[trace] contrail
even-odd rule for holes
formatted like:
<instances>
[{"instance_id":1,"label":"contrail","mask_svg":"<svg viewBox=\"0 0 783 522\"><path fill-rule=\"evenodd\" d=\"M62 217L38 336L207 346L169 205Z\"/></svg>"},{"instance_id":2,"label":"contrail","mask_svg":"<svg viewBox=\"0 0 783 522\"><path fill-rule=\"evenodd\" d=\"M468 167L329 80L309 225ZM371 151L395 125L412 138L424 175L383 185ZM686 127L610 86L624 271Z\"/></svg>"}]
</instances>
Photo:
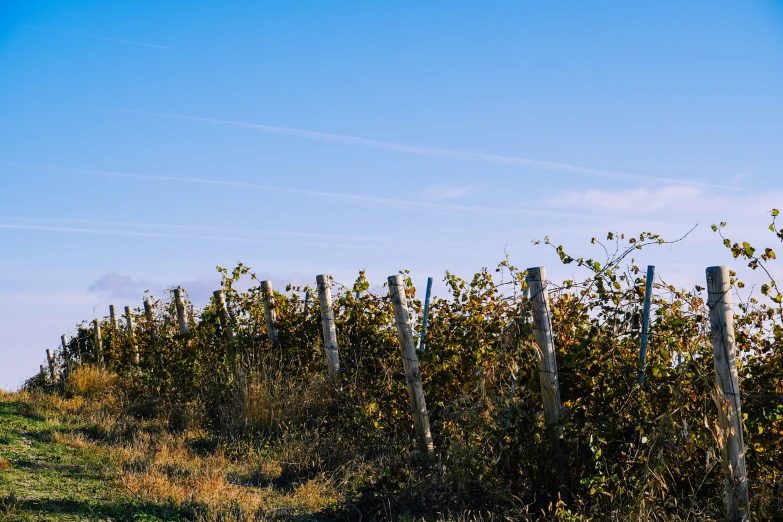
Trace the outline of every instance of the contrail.
<instances>
[{"instance_id":1,"label":"contrail","mask_svg":"<svg viewBox=\"0 0 783 522\"><path fill-rule=\"evenodd\" d=\"M317 191L226 180L171 176L159 176L98 170L58 167L0 162L0 165L16 167L88 174L102 176L159 181L167 181L224 186L323 197L396 206L426 208L435 210L452 211L468 211L494 214L517 215L531 215L578 218L589 218L590 215L533 209L459 205L421 201L390 198L335 192Z\"/></svg>"},{"instance_id":2,"label":"contrail","mask_svg":"<svg viewBox=\"0 0 783 522\"><path fill-rule=\"evenodd\" d=\"M158 238L189 239L203 241L215 241L256 244L295 245L315 246L335 248L349 248L363 250L399 250L401 247L386 247L382 245L345 244L327 243L315 243L304 241L289 241L259 240L220 236L162 233L114 230L74 227L51 226L23 224L0 224L0 229L15 230L27 230L51 232L59 232L96 235L123 236ZM419 252L420 248L404 248L405 249Z\"/></svg>"},{"instance_id":3,"label":"contrail","mask_svg":"<svg viewBox=\"0 0 783 522\"><path fill-rule=\"evenodd\" d=\"M150 223L94 220L51 218L33 218L17 216L0 216L1 220L42 222L51 223L72 223L103 226L111 226L147 228L163 228L223 232L242 233L303 238L330 239L353 241L366 241L415 245L439 245L430 241L400 240L391 240L385 237L371 236L357 236L309 232L277 231L230 227ZM445 242L440 244L446 246Z\"/></svg>"},{"instance_id":4,"label":"contrail","mask_svg":"<svg viewBox=\"0 0 783 522\"><path fill-rule=\"evenodd\" d=\"M547 171L607 178L643 181L653 181L714 188L737 189L735 187L662 177L632 174L608 170L585 167L562 163L511 156L407 145L359 137L310 131L306 130L227 120L149 112L107 108L101 108L110 111L149 116L209 123L247 128L273 134L298 137L326 142L377 148L409 153L466 160L477 160L491 163L532 168Z\"/></svg>"},{"instance_id":5,"label":"contrail","mask_svg":"<svg viewBox=\"0 0 783 522\"><path fill-rule=\"evenodd\" d=\"M132 45L165 50L174 50L174 48L170 47L146 43L127 40L109 37L61 30L51 29L28 25L22 27L47 32L63 34L87 38L97 39Z\"/></svg>"}]
</instances>

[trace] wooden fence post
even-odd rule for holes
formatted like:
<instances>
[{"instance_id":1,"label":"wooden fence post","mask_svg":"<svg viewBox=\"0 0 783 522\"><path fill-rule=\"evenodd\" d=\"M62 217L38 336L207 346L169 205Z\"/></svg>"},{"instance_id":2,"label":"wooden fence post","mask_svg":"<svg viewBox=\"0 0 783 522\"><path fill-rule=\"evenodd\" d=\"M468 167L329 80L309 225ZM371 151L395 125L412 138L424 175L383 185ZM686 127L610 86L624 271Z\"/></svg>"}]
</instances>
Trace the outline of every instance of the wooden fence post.
<instances>
[{"instance_id":1,"label":"wooden fence post","mask_svg":"<svg viewBox=\"0 0 783 522\"><path fill-rule=\"evenodd\" d=\"M218 290L213 292L214 297L217 305L219 319L224 335L225 340L229 343L233 342L234 336L233 329L229 320L228 309L223 290Z\"/></svg>"},{"instance_id":2,"label":"wooden fence post","mask_svg":"<svg viewBox=\"0 0 783 522\"><path fill-rule=\"evenodd\" d=\"M187 336L189 334L189 330L187 320L187 316L183 300L181 287L177 287L174 291L174 295L176 307L178 321L180 332L183 336Z\"/></svg>"},{"instance_id":3,"label":"wooden fence post","mask_svg":"<svg viewBox=\"0 0 783 522\"><path fill-rule=\"evenodd\" d=\"M102 339L99 321L98 319L94 319L93 323L94 327L94 332L95 354L99 368L104 369L104 361L103 352Z\"/></svg>"},{"instance_id":4,"label":"wooden fence post","mask_svg":"<svg viewBox=\"0 0 783 522\"><path fill-rule=\"evenodd\" d=\"M340 363L338 349L336 329L332 304L329 276L324 274L316 276L320 304L320 311L322 322L322 328L328 368L330 376L336 375L340 370Z\"/></svg>"},{"instance_id":5,"label":"wooden fence post","mask_svg":"<svg viewBox=\"0 0 783 522\"><path fill-rule=\"evenodd\" d=\"M268 337L270 342L273 346L277 344L278 340L277 318L276 314L272 283L270 280L260 281L262 292L266 325Z\"/></svg>"},{"instance_id":6,"label":"wooden fence post","mask_svg":"<svg viewBox=\"0 0 783 522\"><path fill-rule=\"evenodd\" d=\"M530 300L535 334L537 344L538 368L544 408L545 421L556 442L562 438L563 430L560 423L561 409L561 403L554 342L551 321L551 313L548 293L546 287L546 271L544 267L535 267L527 269Z\"/></svg>"},{"instance_id":7,"label":"wooden fence post","mask_svg":"<svg viewBox=\"0 0 783 522\"><path fill-rule=\"evenodd\" d=\"M727 519L731 522L741 522L749 519L749 498L746 471L744 439L737 366L733 314L730 295L730 280L728 266L715 266L706 269L711 336L712 341L717 392L713 396L718 408L720 430L718 442L722 453L723 463L723 475L726 491Z\"/></svg>"},{"instance_id":8,"label":"wooden fence post","mask_svg":"<svg viewBox=\"0 0 783 522\"><path fill-rule=\"evenodd\" d=\"M109 305L110 317L110 321L113 329L115 332L118 328L118 323L116 311L116 308L114 304Z\"/></svg>"},{"instance_id":9,"label":"wooden fence post","mask_svg":"<svg viewBox=\"0 0 783 522\"><path fill-rule=\"evenodd\" d=\"M150 337L153 342L156 338L154 319L154 313L153 315L152 305L149 298L145 297L143 301L143 305L145 317L150 329Z\"/></svg>"},{"instance_id":10,"label":"wooden fence post","mask_svg":"<svg viewBox=\"0 0 783 522\"><path fill-rule=\"evenodd\" d=\"M429 308L433 278L428 276L426 291L424 307L422 320L421 335L419 345L419 350L423 352L425 345L425 339L427 331L427 325Z\"/></svg>"},{"instance_id":11,"label":"wooden fence post","mask_svg":"<svg viewBox=\"0 0 783 522\"><path fill-rule=\"evenodd\" d=\"M650 315L651 301L655 271L655 266L648 265L647 270L645 291L643 308L642 327L639 357L639 366L637 380L639 385L643 384L645 376L646 356L648 342Z\"/></svg>"},{"instance_id":12,"label":"wooden fence post","mask_svg":"<svg viewBox=\"0 0 783 522\"><path fill-rule=\"evenodd\" d=\"M47 376L45 368L43 364L41 364L40 367L40 375L41 377L45 382L47 379L46 375Z\"/></svg>"},{"instance_id":13,"label":"wooden fence post","mask_svg":"<svg viewBox=\"0 0 783 522\"><path fill-rule=\"evenodd\" d=\"M55 360L50 349L46 349L46 353L49 369L53 384L56 380Z\"/></svg>"},{"instance_id":14,"label":"wooden fence post","mask_svg":"<svg viewBox=\"0 0 783 522\"><path fill-rule=\"evenodd\" d=\"M71 356L70 352L68 348L68 336L65 334L61 334L61 342L63 354L66 366L66 369L69 373L71 370Z\"/></svg>"},{"instance_id":15,"label":"wooden fence post","mask_svg":"<svg viewBox=\"0 0 783 522\"><path fill-rule=\"evenodd\" d=\"M134 328L132 310L130 306L125 306L124 308L126 320L126 327L128 338L133 356L134 364L139 364L140 360L138 349L135 343L134 336Z\"/></svg>"},{"instance_id":16,"label":"wooden fence post","mask_svg":"<svg viewBox=\"0 0 783 522\"><path fill-rule=\"evenodd\" d=\"M398 342L400 346L409 394L409 397L418 444L420 452L432 455L434 450L425 398L423 390L415 344L412 331L402 275L388 276L389 291L393 305Z\"/></svg>"}]
</instances>

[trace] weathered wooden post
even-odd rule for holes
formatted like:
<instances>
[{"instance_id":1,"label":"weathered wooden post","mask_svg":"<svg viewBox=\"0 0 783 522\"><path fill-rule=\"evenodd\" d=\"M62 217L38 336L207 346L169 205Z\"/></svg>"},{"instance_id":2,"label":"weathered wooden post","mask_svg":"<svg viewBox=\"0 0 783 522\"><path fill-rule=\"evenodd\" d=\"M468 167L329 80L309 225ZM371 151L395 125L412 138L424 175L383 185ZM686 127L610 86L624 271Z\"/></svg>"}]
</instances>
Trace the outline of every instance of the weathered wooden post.
<instances>
[{"instance_id":1,"label":"weathered wooden post","mask_svg":"<svg viewBox=\"0 0 783 522\"><path fill-rule=\"evenodd\" d=\"M655 271L655 266L648 265L647 270L645 291L643 308L642 325L642 330L640 343L639 364L637 379L638 384L643 384L645 377L646 355L648 342L650 315L651 301Z\"/></svg>"},{"instance_id":2,"label":"weathered wooden post","mask_svg":"<svg viewBox=\"0 0 783 522\"><path fill-rule=\"evenodd\" d=\"M111 304L109 307L110 314L110 318L111 326L115 332L118 328L118 321L116 312L116 308L114 304Z\"/></svg>"},{"instance_id":3,"label":"weathered wooden post","mask_svg":"<svg viewBox=\"0 0 783 522\"><path fill-rule=\"evenodd\" d=\"M45 368L43 364L41 364L40 367L40 375L44 382L47 380L47 376Z\"/></svg>"},{"instance_id":4,"label":"weathered wooden post","mask_svg":"<svg viewBox=\"0 0 783 522\"><path fill-rule=\"evenodd\" d=\"M730 280L728 266L715 266L706 269L709 315L717 392L713 396L718 408L720 431L718 439L723 459L723 475L726 491L727 519L731 522L741 522L749 519L749 497L746 470L742 415L741 411L732 305L730 295Z\"/></svg>"},{"instance_id":5,"label":"weathered wooden post","mask_svg":"<svg viewBox=\"0 0 783 522\"><path fill-rule=\"evenodd\" d=\"M66 369L69 373L71 370L71 356L70 351L68 348L68 336L65 334L61 334L61 341L63 356L66 365Z\"/></svg>"},{"instance_id":6,"label":"weathered wooden post","mask_svg":"<svg viewBox=\"0 0 783 522\"><path fill-rule=\"evenodd\" d=\"M99 368L104 369L104 361L103 352L102 339L99 320L95 318L93 322L94 328L94 332L95 354L97 362Z\"/></svg>"},{"instance_id":7,"label":"weathered wooden post","mask_svg":"<svg viewBox=\"0 0 783 522\"><path fill-rule=\"evenodd\" d=\"M316 276L320 304L320 311L322 322L322 328L328 368L330 376L336 375L340 370L340 363L338 351L337 337L331 296L329 276L324 274Z\"/></svg>"},{"instance_id":8,"label":"weathered wooden post","mask_svg":"<svg viewBox=\"0 0 783 522\"><path fill-rule=\"evenodd\" d=\"M124 307L126 322L126 327L128 339L133 356L134 364L139 364L140 358L137 345L135 344L134 333L134 329L132 309L129 305Z\"/></svg>"},{"instance_id":9,"label":"weathered wooden post","mask_svg":"<svg viewBox=\"0 0 783 522\"><path fill-rule=\"evenodd\" d=\"M228 309L223 290L218 290L213 292L214 297L217 305L219 319L226 342L231 343L234 338L233 328L232 327L229 320Z\"/></svg>"},{"instance_id":10,"label":"weathered wooden post","mask_svg":"<svg viewBox=\"0 0 783 522\"><path fill-rule=\"evenodd\" d=\"M417 353L412 331L402 275L388 276L389 291L394 310L396 331L401 351L408 389L410 402L419 450L430 455L434 454L434 447L431 434L428 414L422 384Z\"/></svg>"},{"instance_id":11,"label":"weathered wooden post","mask_svg":"<svg viewBox=\"0 0 783 522\"><path fill-rule=\"evenodd\" d=\"M177 287L174 291L174 295L177 314L178 321L180 332L183 336L187 336L189 334L189 330L187 320L187 316L183 300L182 291L181 287Z\"/></svg>"},{"instance_id":12,"label":"weathered wooden post","mask_svg":"<svg viewBox=\"0 0 783 522\"><path fill-rule=\"evenodd\" d=\"M145 297L143 301L143 305L145 318L150 330L150 338L154 341L156 337L155 331L154 316L152 308L152 304L149 298Z\"/></svg>"},{"instance_id":13,"label":"weathered wooden post","mask_svg":"<svg viewBox=\"0 0 783 522\"><path fill-rule=\"evenodd\" d=\"M277 317L276 313L273 290L271 280L260 281L262 292L266 325L268 338L273 347L278 341Z\"/></svg>"},{"instance_id":14,"label":"weathered wooden post","mask_svg":"<svg viewBox=\"0 0 783 522\"><path fill-rule=\"evenodd\" d=\"M563 430L560 423L561 409L561 403L554 342L551 321L551 313L546 280L546 271L544 267L534 267L528 269L529 298L532 312L535 335L537 344L538 368L544 408L545 421L556 443L562 438Z\"/></svg>"},{"instance_id":15,"label":"weathered wooden post","mask_svg":"<svg viewBox=\"0 0 783 522\"><path fill-rule=\"evenodd\" d=\"M422 320L421 335L419 345L419 350L423 352L425 345L425 341L427 330L427 326L429 306L431 294L433 279L432 277L428 277L426 291L424 307Z\"/></svg>"},{"instance_id":16,"label":"weathered wooden post","mask_svg":"<svg viewBox=\"0 0 783 522\"><path fill-rule=\"evenodd\" d=\"M55 367L55 360L52 353L50 349L46 349L46 354L49 368L51 377L53 383L56 382L56 377L57 375Z\"/></svg>"}]
</instances>

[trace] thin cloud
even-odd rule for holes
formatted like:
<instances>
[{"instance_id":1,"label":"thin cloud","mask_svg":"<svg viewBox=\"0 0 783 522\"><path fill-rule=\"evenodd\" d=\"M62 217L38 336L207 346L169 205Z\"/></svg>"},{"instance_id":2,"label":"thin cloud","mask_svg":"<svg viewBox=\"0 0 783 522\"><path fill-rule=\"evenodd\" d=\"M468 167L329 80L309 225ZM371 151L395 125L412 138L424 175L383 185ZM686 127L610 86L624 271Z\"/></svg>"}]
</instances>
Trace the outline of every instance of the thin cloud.
<instances>
[{"instance_id":1,"label":"thin cloud","mask_svg":"<svg viewBox=\"0 0 783 522\"><path fill-rule=\"evenodd\" d=\"M464 211L512 215L530 215L581 218L590 217L584 215L571 213L524 208L511 208L461 205L380 197L345 193L308 190L235 181L173 176L158 176L108 171L70 168L0 162L0 165L22 168L27 168L66 172L89 174L102 176L159 181L167 181L213 185L278 192L339 199L409 208L414 207L445 211Z\"/></svg>"},{"instance_id":2,"label":"thin cloud","mask_svg":"<svg viewBox=\"0 0 783 522\"><path fill-rule=\"evenodd\" d=\"M387 238L378 236L358 236L304 232L251 229L247 228L190 225L155 223L147 223L116 221L52 218L34 218L15 216L0 216L2 220L29 221L52 223L73 223L106 226L112 226L146 228L163 229L163 228L220 232L242 233L251 234L306 238L333 239L355 241L365 241L417 245L436 245L430 241L402 240L391 240Z\"/></svg>"},{"instance_id":3,"label":"thin cloud","mask_svg":"<svg viewBox=\"0 0 783 522\"><path fill-rule=\"evenodd\" d=\"M595 189L579 192L567 192L551 197L550 202L553 206L561 208L578 208L598 212L624 212L645 213L666 211L673 211L687 204L692 204L705 196L703 191L695 187L687 186L670 186L657 189L641 188L617 190L599 190Z\"/></svg>"},{"instance_id":4,"label":"thin cloud","mask_svg":"<svg viewBox=\"0 0 783 522\"><path fill-rule=\"evenodd\" d=\"M475 190L475 186L471 185L457 187L446 185L438 185L425 189L422 193L423 198L429 200L454 200L462 198Z\"/></svg>"},{"instance_id":5,"label":"thin cloud","mask_svg":"<svg viewBox=\"0 0 783 522\"><path fill-rule=\"evenodd\" d=\"M24 230L50 232L57 232L92 235L123 236L150 238L189 239L191 240L228 242L252 244L301 245L312 247L320 247L341 248L363 250L398 250L420 251L422 247L404 246L386 246L382 244L360 244L325 242L260 240L236 237L166 233L90 228L37 225L31 224L0 224L0 229L13 230Z\"/></svg>"},{"instance_id":6,"label":"thin cloud","mask_svg":"<svg viewBox=\"0 0 783 522\"><path fill-rule=\"evenodd\" d=\"M730 189L737 188L716 184L711 184L688 180L632 174L608 170L585 167L562 163L511 156L407 145L359 137L310 131L306 130L236 121L150 112L103 108L110 111L141 115L242 127L278 135L293 136L320 141L384 149L415 154L443 157L464 160L475 160L504 165L524 167L553 172L617 179L652 181L706 187Z\"/></svg>"},{"instance_id":7,"label":"thin cloud","mask_svg":"<svg viewBox=\"0 0 783 522\"><path fill-rule=\"evenodd\" d=\"M36 26L26 25L23 27L30 29L47 32L62 34L86 38L96 39L131 45L152 48L163 50L175 50L171 47L158 45L147 43L102 36L61 30L38 27Z\"/></svg>"}]
</instances>

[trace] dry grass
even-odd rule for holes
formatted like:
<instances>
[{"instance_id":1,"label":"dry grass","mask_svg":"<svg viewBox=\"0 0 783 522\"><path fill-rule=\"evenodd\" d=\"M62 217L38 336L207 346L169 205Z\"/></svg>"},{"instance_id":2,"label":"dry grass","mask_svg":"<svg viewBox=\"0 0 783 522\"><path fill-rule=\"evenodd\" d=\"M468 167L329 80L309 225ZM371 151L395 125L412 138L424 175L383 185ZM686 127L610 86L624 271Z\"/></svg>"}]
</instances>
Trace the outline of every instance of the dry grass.
<instances>
[{"instance_id":1,"label":"dry grass","mask_svg":"<svg viewBox=\"0 0 783 522\"><path fill-rule=\"evenodd\" d=\"M102 396L110 392L117 385L118 377L114 374L107 371L91 365L82 365L69 373L64 386L65 391L68 395L92 398Z\"/></svg>"},{"instance_id":2,"label":"dry grass","mask_svg":"<svg viewBox=\"0 0 783 522\"><path fill-rule=\"evenodd\" d=\"M223 423L230 432L247 435L280 433L287 428L300 425L327 410L333 404L334 393L326 378L321 375L314 375L305 381L288 378L284 373L282 364L270 353L257 357L251 357L243 364L237 364L234 371L236 385L233 399L227 405L222 413Z\"/></svg>"},{"instance_id":3,"label":"dry grass","mask_svg":"<svg viewBox=\"0 0 783 522\"><path fill-rule=\"evenodd\" d=\"M163 420L137 420L123 413L119 403L109 392L99 399L87 400L80 396L67 398L53 394L37 392L21 392L18 396L23 406L24 414L44 419L54 427L60 426L69 428L51 432L50 441L87 451L93 450L107 453L116 484L138 501L173 506L186 512L198 521L253 521L313 514L336 506L340 497L336 482L323 472L299 480L295 477L280 486L275 485L284 471L277 452L267 454L251 445L234 443L226 448L219 446L202 453L193 449L199 441L208 440L205 431L193 429L175 433L167 431ZM288 448L282 453L289 468L310 469L318 459L314 457L314 446L289 434L279 442ZM0 460L1 470L7 461Z\"/></svg>"},{"instance_id":4,"label":"dry grass","mask_svg":"<svg viewBox=\"0 0 783 522\"><path fill-rule=\"evenodd\" d=\"M329 430L314 430L299 426L290 427L277 434L264 437L215 440L203 429L169 430L165 419L137 419L127 414L123 402L110 392L89 401L80 396L67 398L53 394L34 391L17 394L26 412L40 417L53 427L49 441L75 448L86 454L104 455L110 484L139 503L171 507L198 522L256 522L268 520L331 520L339 511L354 518L361 508L366 519L409 521L425 520L415 516L400 514L401 506L377 502L357 507L350 501L360 498L362 487L384 476L385 459L370 460L354 449L341 444ZM487 513L456 511L441 515L437 520L483 521L510 520ZM273 396L273 405L281 396ZM527 519L523 512L517 519Z\"/></svg>"},{"instance_id":5,"label":"dry grass","mask_svg":"<svg viewBox=\"0 0 783 522\"><path fill-rule=\"evenodd\" d=\"M111 454L114 466L118 471L118 479L131 495L141 500L174 505L191 512L202 520L228 520L245 521L258 520L266 514L284 510L294 515L315 513L336 505L338 494L332 483L322 474L295 486L289 492L273 487L270 482L279 477L282 470L278 462L261 457L256 451L230 457L220 448L206 455L198 455L188 444L204 435L195 431L174 435L168 433L159 435L139 434L132 442L113 449ZM264 475L265 483L245 483L244 477Z\"/></svg>"}]
</instances>

